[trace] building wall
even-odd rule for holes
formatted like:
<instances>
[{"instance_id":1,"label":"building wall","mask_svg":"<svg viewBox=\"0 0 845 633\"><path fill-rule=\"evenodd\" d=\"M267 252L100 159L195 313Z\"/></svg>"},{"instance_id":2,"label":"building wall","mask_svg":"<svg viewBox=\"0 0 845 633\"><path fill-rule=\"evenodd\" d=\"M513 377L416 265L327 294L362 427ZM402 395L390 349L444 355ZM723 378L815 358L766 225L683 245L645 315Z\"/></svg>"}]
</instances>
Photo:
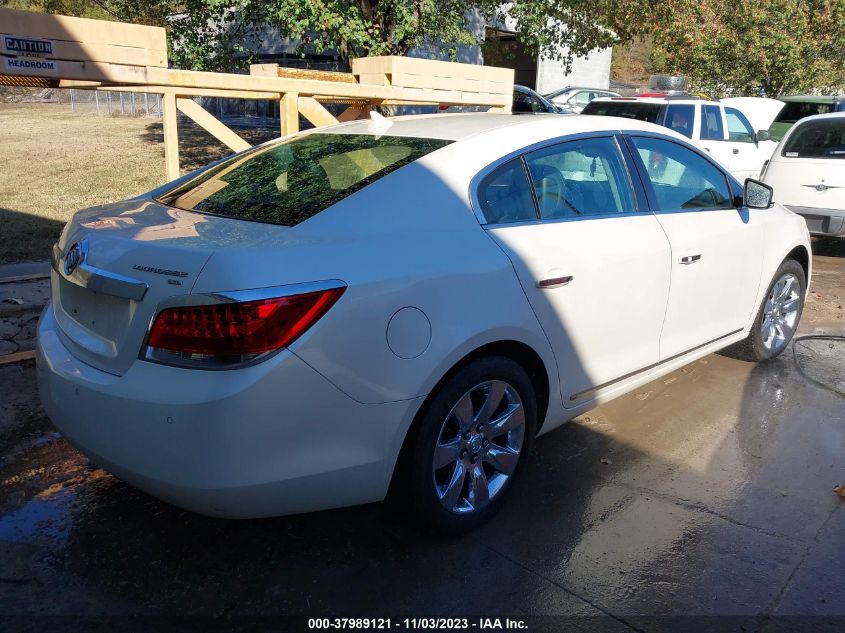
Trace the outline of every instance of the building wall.
<instances>
[{"instance_id":1,"label":"building wall","mask_svg":"<svg viewBox=\"0 0 845 633\"><path fill-rule=\"evenodd\" d=\"M594 50L587 57L578 57L573 60L571 72L567 74L561 62L541 56L538 63L537 80L536 90L542 94L546 94L554 90L567 86L580 86L606 89L609 86L612 48Z\"/></svg>"}]
</instances>

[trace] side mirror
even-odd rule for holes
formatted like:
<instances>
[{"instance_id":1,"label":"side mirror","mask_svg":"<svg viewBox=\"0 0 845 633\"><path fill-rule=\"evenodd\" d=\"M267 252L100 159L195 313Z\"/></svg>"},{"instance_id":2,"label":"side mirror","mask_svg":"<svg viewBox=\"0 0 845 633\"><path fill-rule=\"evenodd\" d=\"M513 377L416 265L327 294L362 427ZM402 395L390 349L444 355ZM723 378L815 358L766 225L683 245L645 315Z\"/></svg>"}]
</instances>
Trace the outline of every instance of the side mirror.
<instances>
[{"instance_id":1,"label":"side mirror","mask_svg":"<svg viewBox=\"0 0 845 633\"><path fill-rule=\"evenodd\" d=\"M744 186L743 201L744 206L754 209L767 209L771 206L773 197L773 188L765 183L750 178L745 180Z\"/></svg>"},{"instance_id":2,"label":"side mirror","mask_svg":"<svg viewBox=\"0 0 845 633\"><path fill-rule=\"evenodd\" d=\"M755 142L772 140L770 134L768 130L760 130L756 132Z\"/></svg>"}]
</instances>

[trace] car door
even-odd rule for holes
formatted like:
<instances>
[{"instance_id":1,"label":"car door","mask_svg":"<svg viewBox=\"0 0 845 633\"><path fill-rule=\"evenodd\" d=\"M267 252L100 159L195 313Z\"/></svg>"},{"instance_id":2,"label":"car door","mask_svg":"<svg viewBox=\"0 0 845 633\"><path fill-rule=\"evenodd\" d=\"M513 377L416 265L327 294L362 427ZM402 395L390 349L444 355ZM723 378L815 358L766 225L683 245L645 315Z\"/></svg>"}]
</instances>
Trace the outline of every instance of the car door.
<instances>
[{"instance_id":1,"label":"car door","mask_svg":"<svg viewBox=\"0 0 845 633\"><path fill-rule=\"evenodd\" d=\"M757 143L756 134L751 124L741 111L726 106L725 111L726 124L731 152L729 159L728 166L733 174L742 182L746 178L759 178L764 162L769 159L774 148L774 144L769 142Z\"/></svg>"},{"instance_id":2,"label":"car door","mask_svg":"<svg viewBox=\"0 0 845 633\"><path fill-rule=\"evenodd\" d=\"M671 277L669 298L661 337L660 360L666 360L739 331L745 327L756 307L755 302L761 275L763 248L763 225L759 211L736 207L739 188L722 169L693 147L672 139L632 134L628 139L638 160L638 166L648 190L649 202L669 240L671 248Z\"/></svg>"},{"instance_id":3,"label":"car door","mask_svg":"<svg viewBox=\"0 0 845 633\"><path fill-rule=\"evenodd\" d=\"M725 123L722 108L718 105L701 104L700 111L698 137L700 146L702 147L724 165L729 168L732 154L732 147L729 143L725 130Z\"/></svg>"},{"instance_id":4,"label":"car door","mask_svg":"<svg viewBox=\"0 0 845 633\"><path fill-rule=\"evenodd\" d=\"M659 339L669 291L670 253L668 240L655 216L649 212L641 190L635 190L619 142L613 134L555 143L514 158L482 179L476 197L485 217L487 231L511 259L523 289L556 355L564 400L569 407L593 398L598 389L659 361Z\"/></svg>"}]
</instances>

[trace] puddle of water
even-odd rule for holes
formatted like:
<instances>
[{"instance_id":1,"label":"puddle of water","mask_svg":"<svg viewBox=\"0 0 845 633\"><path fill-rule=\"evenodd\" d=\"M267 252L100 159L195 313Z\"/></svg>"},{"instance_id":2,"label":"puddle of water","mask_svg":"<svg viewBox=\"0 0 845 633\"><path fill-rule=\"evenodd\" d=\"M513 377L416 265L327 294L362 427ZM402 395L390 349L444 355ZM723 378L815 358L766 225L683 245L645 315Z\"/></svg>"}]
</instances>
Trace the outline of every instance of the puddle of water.
<instances>
[{"instance_id":1,"label":"puddle of water","mask_svg":"<svg viewBox=\"0 0 845 633\"><path fill-rule=\"evenodd\" d=\"M59 543L67 541L72 524L71 506L76 502L76 495L72 486L52 492L48 489L31 500L13 513L0 517L0 541L15 542L31 542L37 539L44 539Z\"/></svg>"}]
</instances>

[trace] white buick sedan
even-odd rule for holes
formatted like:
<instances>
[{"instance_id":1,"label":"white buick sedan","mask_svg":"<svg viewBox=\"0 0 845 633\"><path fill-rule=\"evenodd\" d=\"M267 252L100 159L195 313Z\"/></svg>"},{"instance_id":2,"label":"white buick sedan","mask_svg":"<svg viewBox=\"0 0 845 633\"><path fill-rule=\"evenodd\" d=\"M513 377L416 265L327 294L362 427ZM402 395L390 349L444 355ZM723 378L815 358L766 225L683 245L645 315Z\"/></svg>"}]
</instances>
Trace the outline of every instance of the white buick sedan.
<instances>
[{"instance_id":1,"label":"white buick sedan","mask_svg":"<svg viewBox=\"0 0 845 633\"><path fill-rule=\"evenodd\" d=\"M767 360L782 352L797 328L810 274L810 248L804 220L771 201L771 188L751 180L741 186L723 165L664 127L618 118L461 114L358 121L291 136L245 151L138 198L77 213L53 251L52 300L39 322L38 367L41 398L50 417L65 436L97 464L155 496L200 513L226 517L261 517L380 501L391 491L429 525L446 532L466 531L487 519L501 506L524 464L533 440L582 412L728 345L753 361Z\"/></svg>"}]
</instances>

